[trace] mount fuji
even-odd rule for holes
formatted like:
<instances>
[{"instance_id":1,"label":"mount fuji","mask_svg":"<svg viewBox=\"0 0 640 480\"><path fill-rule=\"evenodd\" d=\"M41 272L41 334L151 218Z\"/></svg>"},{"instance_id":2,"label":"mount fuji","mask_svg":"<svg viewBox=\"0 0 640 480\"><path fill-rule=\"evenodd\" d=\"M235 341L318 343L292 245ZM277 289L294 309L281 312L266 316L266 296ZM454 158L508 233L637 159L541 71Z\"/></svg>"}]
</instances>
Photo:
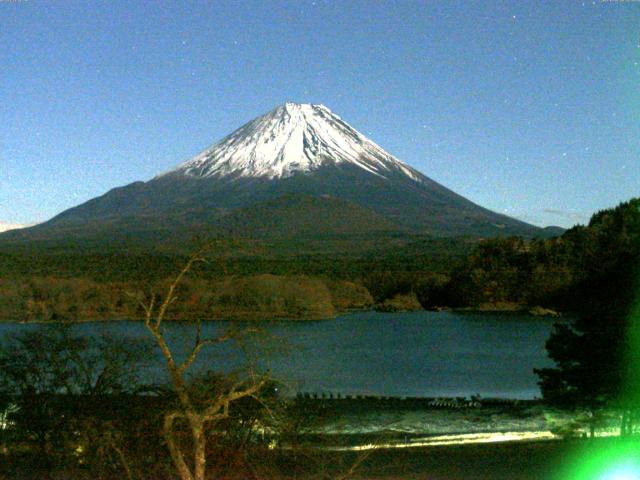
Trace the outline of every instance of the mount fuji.
<instances>
[{"instance_id":1,"label":"mount fuji","mask_svg":"<svg viewBox=\"0 0 640 480\"><path fill-rule=\"evenodd\" d=\"M264 236L358 234L380 232L400 232L447 236L465 235L478 236L512 235L543 236L544 230L477 205L434 181L390 154L352 127L323 105L286 103L244 125L203 152L146 182L137 182L114 189L101 196L63 212L49 221L34 227L5 234L3 238L56 238L172 236L179 232L204 231L208 234L240 236Z\"/></svg>"}]
</instances>

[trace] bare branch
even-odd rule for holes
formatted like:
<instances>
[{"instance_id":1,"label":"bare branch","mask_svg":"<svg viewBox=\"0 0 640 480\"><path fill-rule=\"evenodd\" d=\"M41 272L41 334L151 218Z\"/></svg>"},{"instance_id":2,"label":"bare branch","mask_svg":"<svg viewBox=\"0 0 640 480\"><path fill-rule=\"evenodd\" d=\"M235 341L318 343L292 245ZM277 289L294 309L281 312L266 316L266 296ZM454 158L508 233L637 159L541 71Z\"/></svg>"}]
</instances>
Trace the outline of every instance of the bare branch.
<instances>
[{"instance_id":1,"label":"bare branch","mask_svg":"<svg viewBox=\"0 0 640 480\"><path fill-rule=\"evenodd\" d=\"M145 313L145 325L149 325L152 317L155 306L156 299L156 295L154 292L147 303L143 299L139 303Z\"/></svg>"},{"instance_id":2,"label":"bare branch","mask_svg":"<svg viewBox=\"0 0 640 480\"><path fill-rule=\"evenodd\" d=\"M203 255L211 246L211 244L207 244L200 249L200 250L190 257L186 264L170 285L164 300L161 305L157 315L156 316L156 328L159 328L165 316L168 307L177 300L175 293L176 288L181 282L183 278L191 269L195 263L201 262L205 262L206 260Z\"/></svg>"},{"instance_id":3,"label":"bare branch","mask_svg":"<svg viewBox=\"0 0 640 480\"><path fill-rule=\"evenodd\" d=\"M201 329L202 331L201 321L198 319L196 323L197 323L196 329L197 327L195 343L194 348L195 348L200 344L201 336Z\"/></svg>"},{"instance_id":4,"label":"bare branch","mask_svg":"<svg viewBox=\"0 0 640 480\"><path fill-rule=\"evenodd\" d=\"M244 382L239 382L235 383L227 394L222 394L218 400L204 411L203 415L209 418L213 416L222 408L224 412L228 412L229 404L239 399L252 396L255 394L266 384L270 377L270 372L266 372L258 382L254 383L242 390L238 390Z\"/></svg>"},{"instance_id":5,"label":"bare branch","mask_svg":"<svg viewBox=\"0 0 640 480\"><path fill-rule=\"evenodd\" d=\"M133 474L129 463L124 452L116 443L114 439L110 437L109 440L112 448L116 453L120 461L120 462L124 469L128 480L133 480Z\"/></svg>"},{"instance_id":6,"label":"bare branch","mask_svg":"<svg viewBox=\"0 0 640 480\"><path fill-rule=\"evenodd\" d=\"M231 329L219 337L202 339L202 322L196 321L196 331L193 347L182 363L176 364L173 354L163 334L162 325L169 307L178 299L176 289L196 262L205 262L204 254L213 244L209 243L191 257L171 283L164 296L159 299L159 305L156 310L157 295L153 294L148 302L140 302L145 314L145 325L156 341L165 359L173 387L181 406L179 410L166 414L164 418L163 432L173 461L181 480L204 480L206 465L206 446L207 440L203 430L206 423L217 422L229 416L229 407L232 402L245 397L257 398L257 393L266 384L270 373L265 374L259 381L248 384L246 380L237 382L226 392L216 394L202 407L193 403L190 389L184 374L195 361L199 353L205 346L219 344L240 338L241 333L254 333L259 332L258 328L250 328L242 332L238 332ZM188 452L192 459L193 470L188 464L178 442L174 430L174 421L179 418L186 420L190 428L193 450ZM255 375L252 371L251 379L255 381Z\"/></svg>"},{"instance_id":7,"label":"bare branch","mask_svg":"<svg viewBox=\"0 0 640 480\"><path fill-rule=\"evenodd\" d=\"M359 455L351 466L348 471L337 477L337 480L345 480L350 477L353 476L356 471L361 465L365 461L370 457L374 450L372 449Z\"/></svg>"},{"instance_id":8,"label":"bare branch","mask_svg":"<svg viewBox=\"0 0 640 480\"><path fill-rule=\"evenodd\" d=\"M177 369L181 375L190 367L195 360L198 354L205 346L219 344L228 341L231 337L223 336L216 338L212 339L208 339L197 341L191 351L187 357Z\"/></svg>"}]
</instances>

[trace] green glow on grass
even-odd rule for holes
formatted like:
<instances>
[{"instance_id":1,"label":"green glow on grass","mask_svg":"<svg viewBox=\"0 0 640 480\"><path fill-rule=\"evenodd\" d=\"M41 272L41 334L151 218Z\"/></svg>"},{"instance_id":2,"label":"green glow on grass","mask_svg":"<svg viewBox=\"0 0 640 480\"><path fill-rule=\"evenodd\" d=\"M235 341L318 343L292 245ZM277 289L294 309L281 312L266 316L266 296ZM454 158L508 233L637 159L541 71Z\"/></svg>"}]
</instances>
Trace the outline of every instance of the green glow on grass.
<instances>
[{"instance_id":1,"label":"green glow on grass","mask_svg":"<svg viewBox=\"0 0 640 480\"><path fill-rule=\"evenodd\" d=\"M623 465L613 468L612 470L604 474L601 478L603 480L637 480L640 476L640 471L636 465Z\"/></svg>"},{"instance_id":2,"label":"green glow on grass","mask_svg":"<svg viewBox=\"0 0 640 480\"><path fill-rule=\"evenodd\" d=\"M640 480L640 437L637 433L629 437L622 437L581 441L579 446L565 463L566 468L554 479L559 480ZM621 407L629 409L640 408L640 288L636 288L635 300L628 314L626 325L626 346L624 372L624 384L621 399Z\"/></svg>"},{"instance_id":3,"label":"green glow on grass","mask_svg":"<svg viewBox=\"0 0 640 480\"><path fill-rule=\"evenodd\" d=\"M612 344L597 346L595 353L600 355L609 353L614 356L612 364L612 391L608 392L611 396L605 408L611 412L621 413L622 418L620 424L622 430L623 424L626 435L619 437L599 438L574 442L576 448L562 460L563 466L554 474L553 480L640 480L640 263L630 264L637 261L638 235L638 217L632 210L624 212L627 232L620 232L621 245L627 243L626 247L632 255L619 257L617 267L621 276L616 283L620 295L608 293L607 302L610 310L603 320L611 321L611 324L603 323L600 328L612 328L610 338L602 337ZM640 209L640 203L633 199L630 208Z\"/></svg>"},{"instance_id":4,"label":"green glow on grass","mask_svg":"<svg viewBox=\"0 0 640 480\"><path fill-rule=\"evenodd\" d=\"M640 443L637 439L629 440L618 438L611 438L605 440L585 441L582 447L576 453L574 458L560 475L554 478L558 480L640 480Z\"/></svg>"}]
</instances>

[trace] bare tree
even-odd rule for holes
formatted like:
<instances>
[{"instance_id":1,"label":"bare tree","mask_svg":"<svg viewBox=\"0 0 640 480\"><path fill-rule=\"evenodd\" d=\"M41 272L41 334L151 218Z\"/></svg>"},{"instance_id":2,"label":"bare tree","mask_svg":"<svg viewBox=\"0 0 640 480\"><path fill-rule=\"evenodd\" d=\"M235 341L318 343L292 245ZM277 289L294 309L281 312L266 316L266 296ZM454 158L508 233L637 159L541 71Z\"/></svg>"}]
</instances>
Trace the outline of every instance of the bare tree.
<instances>
[{"instance_id":1,"label":"bare tree","mask_svg":"<svg viewBox=\"0 0 640 480\"><path fill-rule=\"evenodd\" d=\"M173 389L177 397L179 407L164 414L162 433L164 437L173 462L181 480L204 480L207 468L207 429L229 417L229 408L233 402L246 397L255 397L268 380L269 376L268 372L259 377L254 374L249 378L234 382L227 388L214 394L203 402L195 398L187 379L187 371L194 363L202 349L208 346L219 345L238 338L240 334L232 329L223 334L213 338L203 338L200 319L195 322L195 341L184 359L178 362L164 335L163 326L169 307L177 301L176 289L195 264L206 261L204 254L211 248L209 244L191 256L183 268L173 280L163 296L152 294L140 302L145 314L144 323L162 352ZM179 440L175 426L179 420L186 423L191 439L191 446L185 447Z\"/></svg>"}]
</instances>

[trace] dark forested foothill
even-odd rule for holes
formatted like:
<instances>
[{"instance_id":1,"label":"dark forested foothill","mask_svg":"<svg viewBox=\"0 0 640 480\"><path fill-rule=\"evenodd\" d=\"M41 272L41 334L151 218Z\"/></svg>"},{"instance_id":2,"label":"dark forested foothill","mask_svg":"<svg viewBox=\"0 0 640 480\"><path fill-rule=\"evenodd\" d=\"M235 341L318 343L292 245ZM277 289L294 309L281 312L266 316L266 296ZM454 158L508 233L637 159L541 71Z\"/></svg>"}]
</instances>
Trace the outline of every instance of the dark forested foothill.
<instances>
[{"instance_id":1,"label":"dark forested foothill","mask_svg":"<svg viewBox=\"0 0 640 480\"><path fill-rule=\"evenodd\" d=\"M624 270L631 268L637 259L640 227L639 216L640 199L634 199L615 208L595 213L587 226L575 226L557 238L526 241L518 237L489 239L481 242L451 273L450 280L444 291L443 304L478 307L505 304L523 307L538 305L563 311L581 312L589 308L590 304L606 287L613 299L622 281Z\"/></svg>"},{"instance_id":2,"label":"dark forested foothill","mask_svg":"<svg viewBox=\"0 0 640 480\"><path fill-rule=\"evenodd\" d=\"M447 307L480 310L523 310L538 314L577 311L590 301L593 289L606 269L617 263L619 255L633 256L635 211L639 200L634 199L615 208L596 213L587 226L576 226L557 237L545 239L527 239L516 237L450 239L402 235L287 239L220 241L209 262L201 266L182 287L185 297L184 306L173 311L175 318L198 316L202 318L326 318L349 310L375 308L390 311ZM108 245L88 246L76 249L61 244L21 246L0 243L0 317L4 319L33 320L72 320L138 318L142 315L137 301L129 292L161 286L188 257L184 251L151 248L147 251L128 248L115 252Z\"/></svg>"}]
</instances>

